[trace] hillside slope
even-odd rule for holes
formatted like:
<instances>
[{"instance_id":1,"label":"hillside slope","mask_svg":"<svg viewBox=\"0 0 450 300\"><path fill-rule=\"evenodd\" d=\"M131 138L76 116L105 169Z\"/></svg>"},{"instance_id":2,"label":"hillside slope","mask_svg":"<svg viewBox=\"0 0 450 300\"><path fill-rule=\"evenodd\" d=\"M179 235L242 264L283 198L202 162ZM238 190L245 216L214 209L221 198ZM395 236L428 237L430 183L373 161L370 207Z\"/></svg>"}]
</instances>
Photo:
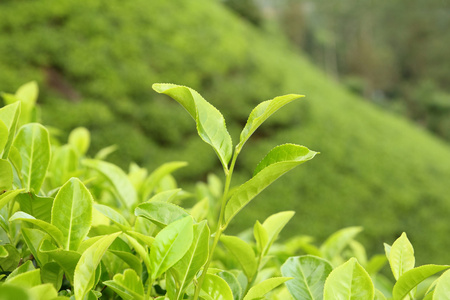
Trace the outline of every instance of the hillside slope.
<instances>
[{"instance_id":1,"label":"hillside slope","mask_svg":"<svg viewBox=\"0 0 450 300\"><path fill-rule=\"evenodd\" d=\"M235 142L250 110L259 102L287 93L307 94L306 98L277 113L249 142L238 161L237 177L243 180L249 177L257 162L275 145L287 142L302 144L322 153L317 158L282 178L246 208L236 224L248 226L274 212L293 208L298 212L287 229L290 234L309 234L322 238L345 226L360 225L365 227L363 242L377 252L382 252L382 242L392 241L405 230L415 246L419 260L425 256L434 263L449 261L448 216L450 206L450 147L404 120L385 113L347 92L327 78L307 61L290 50L283 40L273 37L268 38L213 1L162 1L72 0L57 2L49 0L1 1L0 10L0 90L13 92L21 83L35 79L41 86L42 117L45 123L67 131L82 124L93 132L93 152L109 144L120 144L120 150L111 158L126 168L131 160L152 168L171 160L187 160L191 165L176 175L181 180L203 179L211 169L220 170L215 154L197 137L192 120L179 105L150 89L153 82L171 82L192 86L223 112Z\"/></svg>"}]
</instances>

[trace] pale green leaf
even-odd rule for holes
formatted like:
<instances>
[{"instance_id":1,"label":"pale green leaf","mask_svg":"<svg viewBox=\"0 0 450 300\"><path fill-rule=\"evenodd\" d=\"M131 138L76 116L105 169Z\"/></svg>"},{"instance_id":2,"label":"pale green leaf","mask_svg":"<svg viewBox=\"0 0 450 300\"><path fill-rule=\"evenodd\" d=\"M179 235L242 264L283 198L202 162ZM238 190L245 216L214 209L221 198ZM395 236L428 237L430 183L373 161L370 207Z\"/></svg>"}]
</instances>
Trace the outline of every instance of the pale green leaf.
<instances>
[{"instance_id":1,"label":"pale green leaf","mask_svg":"<svg viewBox=\"0 0 450 300\"><path fill-rule=\"evenodd\" d=\"M143 217L149 220L155 224L162 228L173 222L183 218L189 215L184 209L177 205L171 203L156 201L150 201L152 202L147 202L140 205L135 209L135 215L139 217Z\"/></svg>"},{"instance_id":2,"label":"pale green leaf","mask_svg":"<svg viewBox=\"0 0 450 300\"><path fill-rule=\"evenodd\" d=\"M113 187L120 202L123 206L131 210L137 203L137 195L136 191L124 171L114 164L98 160L88 159L84 159L83 164L88 167L95 169L103 175Z\"/></svg>"},{"instance_id":3,"label":"pale green leaf","mask_svg":"<svg viewBox=\"0 0 450 300\"><path fill-rule=\"evenodd\" d=\"M225 210L225 224L228 224L235 215L247 204L262 191L279 177L295 167L313 158L318 152L311 151L305 147L291 144L286 144L284 145L278 146L271 150L256 168L254 177L240 186L236 190L227 204Z\"/></svg>"},{"instance_id":4,"label":"pale green leaf","mask_svg":"<svg viewBox=\"0 0 450 300\"><path fill-rule=\"evenodd\" d=\"M51 223L60 229L63 234L63 248L66 250L72 250L76 251L81 242L87 235L91 226L92 220L92 210L93 200L92 196L88 190L80 180L76 178L71 178L67 183L62 186L55 198L53 203Z\"/></svg>"},{"instance_id":5,"label":"pale green leaf","mask_svg":"<svg viewBox=\"0 0 450 300\"><path fill-rule=\"evenodd\" d=\"M76 149L77 153L84 156L89 148L90 142L90 133L86 128L82 127L78 127L71 131L69 135L68 142L74 149Z\"/></svg>"},{"instance_id":6,"label":"pale green leaf","mask_svg":"<svg viewBox=\"0 0 450 300\"><path fill-rule=\"evenodd\" d=\"M64 274L64 270L62 269L58 263L51 261L53 262L46 263L45 265L41 266L41 272L42 282L52 284L53 287L58 291L61 287Z\"/></svg>"},{"instance_id":7,"label":"pale green leaf","mask_svg":"<svg viewBox=\"0 0 450 300\"><path fill-rule=\"evenodd\" d=\"M21 255L16 248L16 247L10 244L6 244L1 246L3 248L2 253L7 252L7 256L2 255L1 257L0 255L0 268L4 271L10 272L14 270L18 265L21 259Z\"/></svg>"},{"instance_id":8,"label":"pale green leaf","mask_svg":"<svg viewBox=\"0 0 450 300\"><path fill-rule=\"evenodd\" d=\"M26 261L26 262L19 266L9 274L5 282L8 282L13 278L19 275L27 272L32 271L36 269L34 266L32 261Z\"/></svg>"},{"instance_id":9,"label":"pale green leaf","mask_svg":"<svg viewBox=\"0 0 450 300\"><path fill-rule=\"evenodd\" d=\"M137 275L142 273L142 265L140 260L133 254L129 252L124 251L112 250L110 248L109 252L113 253L115 255L125 262L125 263L129 265L129 267L136 271Z\"/></svg>"},{"instance_id":10,"label":"pale green leaf","mask_svg":"<svg viewBox=\"0 0 450 300\"><path fill-rule=\"evenodd\" d=\"M49 283L45 284L43 284L32 287L29 291L33 296L33 300L53 300L57 299L58 296L57 291L53 285Z\"/></svg>"},{"instance_id":11,"label":"pale green leaf","mask_svg":"<svg viewBox=\"0 0 450 300\"><path fill-rule=\"evenodd\" d=\"M4 159L8 158L10 148L13 142L16 131L19 118L21 109L20 102L15 102L4 107L0 109L0 119L6 126L8 130L8 135L7 140L4 146L2 157ZM1 154L1 149L0 152Z\"/></svg>"},{"instance_id":12,"label":"pale green leaf","mask_svg":"<svg viewBox=\"0 0 450 300\"><path fill-rule=\"evenodd\" d=\"M33 255L39 265L42 266L46 263L47 263L48 259L46 254L40 252L39 248L42 242L47 235L42 231L38 229L27 228L23 228L21 229L22 233L22 236L28 247L28 248Z\"/></svg>"},{"instance_id":13,"label":"pale green leaf","mask_svg":"<svg viewBox=\"0 0 450 300\"><path fill-rule=\"evenodd\" d=\"M323 300L323 292L325 281L328 276L331 272L333 268L329 262L321 258L309 255L304 256L290 257L281 267L281 272L284 277L293 277L293 279L286 283L287 288L295 300Z\"/></svg>"},{"instance_id":14,"label":"pale green leaf","mask_svg":"<svg viewBox=\"0 0 450 300\"><path fill-rule=\"evenodd\" d=\"M279 109L285 105L299 98L304 97L303 95L289 94L290 95L279 96L271 100L265 101L261 103L254 108L250 114L246 124L241 133L240 137L240 141L237 147L241 149L245 143L259 126L266 120L274 113Z\"/></svg>"},{"instance_id":15,"label":"pale green leaf","mask_svg":"<svg viewBox=\"0 0 450 300\"><path fill-rule=\"evenodd\" d=\"M243 300L255 300L262 299L264 296L266 294L280 285L287 281L292 279L292 277L276 277L274 278L270 278L263 281L257 284L251 288L245 296Z\"/></svg>"},{"instance_id":16,"label":"pale green leaf","mask_svg":"<svg viewBox=\"0 0 450 300\"><path fill-rule=\"evenodd\" d=\"M204 278L205 278L203 283L201 289L206 295L210 296L210 299L217 300L233 300L233 295L231 290L226 281L220 277L216 275L212 274L206 274Z\"/></svg>"},{"instance_id":17,"label":"pale green leaf","mask_svg":"<svg viewBox=\"0 0 450 300\"><path fill-rule=\"evenodd\" d=\"M401 300L405 298L416 286L424 280L433 275L439 272L446 270L450 268L450 266L442 265L424 265L412 269L403 273L398 279L393 289L393 300Z\"/></svg>"},{"instance_id":18,"label":"pale green leaf","mask_svg":"<svg viewBox=\"0 0 450 300\"><path fill-rule=\"evenodd\" d=\"M153 84L153 89L159 93L163 93L168 95L174 99L182 105L196 122L198 134L204 141L212 146L219 158L225 170L228 170L228 164L231 158L232 152L232 141L230 135L226 129L225 120L221 113L213 106L202 97L199 93L192 89L184 86L180 86L172 84Z\"/></svg>"},{"instance_id":19,"label":"pale green leaf","mask_svg":"<svg viewBox=\"0 0 450 300\"><path fill-rule=\"evenodd\" d=\"M7 160L1 159L0 160L0 193L4 193L3 192L11 189L12 188L13 180L13 171L12 166Z\"/></svg>"},{"instance_id":20,"label":"pale green leaf","mask_svg":"<svg viewBox=\"0 0 450 300\"><path fill-rule=\"evenodd\" d=\"M16 198L16 202L20 203L20 209L24 212L31 215L37 219L39 219L49 223L51 222L51 212L53 204L54 199L50 197L46 197L38 196L33 193L29 192L30 193L23 193L19 194Z\"/></svg>"},{"instance_id":21,"label":"pale green leaf","mask_svg":"<svg viewBox=\"0 0 450 300\"><path fill-rule=\"evenodd\" d=\"M189 211L191 216L198 222L203 220L207 218L209 211L209 199L206 197L196 203Z\"/></svg>"},{"instance_id":22,"label":"pale green leaf","mask_svg":"<svg viewBox=\"0 0 450 300\"><path fill-rule=\"evenodd\" d=\"M356 260L355 258L351 258L350 260L332 271L326 280L324 288L324 300L352 299L357 300L373 300L374 296L374 287L370 277L367 273Z\"/></svg>"},{"instance_id":23,"label":"pale green leaf","mask_svg":"<svg viewBox=\"0 0 450 300\"><path fill-rule=\"evenodd\" d=\"M205 220L201 223L193 225L193 240L189 249L183 257L171 269L174 277L177 283L177 288L175 298L177 300L182 298L186 289L193 280L197 273L206 262L209 254L209 239L210 231Z\"/></svg>"},{"instance_id":24,"label":"pale green leaf","mask_svg":"<svg viewBox=\"0 0 450 300\"><path fill-rule=\"evenodd\" d=\"M340 230L334 233L324 242L320 248L320 250L324 258L331 261L342 252L347 245L353 240L355 236L363 230L362 227L349 227Z\"/></svg>"},{"instance_id":25,"label":"pale green leaf","mask_svg":"<svg viewBox=\"0 0 450 300\"><path fill-rule=\"evenodd\" d=\"M36 123L31 123L21 127L17 135L14 140L13 146L19 151L22 163L20 172L23 186L22 187L34 192L39 193L42 184L46 175L46 173L50 163L50 144L49 135L47 129L41 125Z\"/></svg>"},{"instance_id":26,"label":"pale green leaf","mask_svg":"<svg viewBox=\"0 0 450 300\"><path fill-rule=\"evenodd\" d=\"M107 217L123 231L131 230L131 226L127 220L117 211L111 207L110 207L106 205L98 204L93 204L94 208L101 213Z\"/></svg>"},{"instance_id":27,"label":"pale green leaf","mask_svg":"<svg viewBox=\"0 0 450 300\"><path fill-rule=\"evenodd\" d=\"M126 269L123 274L116 274L113 278L113 280L109 280L104 282L105 285L109 287L117 293L122 299L127 300L139 300L144 299L144 288L140 278L133 269Z\"/></svg>"},{"instance_id":28,"label":"pale green leaf","mask_svg":"<svg viewBox=\"0 0 450 300\"><path fill-rule=\"evenodd\" d=\"M78 157L75 151L71 145L65 145L61 147L52 147L52 155L51 162L49 170L49 179L53 187L60 187L65 183L72 177L77 176L78 164Z\"/></svg>"},{"instance_id":29,"label":"pale green leaf","mask_svg":"<svg viewBox=\"0 0 450 300\"><path fill-rule=\"evenodd\" d=\"M412 245L408 239L405 233L401 233L403 234L395 241L390 249L389 257L388 259L391 269L396 280L398 280L402 274L414 268L415 263L414 250Z\"/></svg>"},{"instance_id":30,"label":"pale green leaf","mask_svg":"<svg viewBox=\"0 0 450 300\"><path fill-rule=\"evenodd\" d=\"M296 213L293 211L284 211L286 212L281 212L274 214L270 216L263 222L262 226L267 233L267 237L268 239L263 251L263 255L266 255L272 245L278 237L278 236L281 231L294 215Z\"/></svg>"},{"instance_id":31,"label":"pale green leaf","mask_svg":"<svg viewBox=\"0 0 450 300\"><path fill-rule=\"evenodd\" d=\"M142 233L134 231L127 231L126 234L131 236L135 238L145 245L149 247L150 248L153 243L155 239L154 237L142 234Z\"/></svg>"},{"instance_id":32,"label":"pale green leaf","mask_svg":"<svg viewBox=\"0 0 450 300\"><path fill-rule=\"evenodd\" d=\"M96 242L83 253L75 269L74 278L74 292L76 300L83 300L84 296L93 288L94 277L98 266L104 254L112 243L120 234L120 232L105 236Z\"/></svg>"},{"instance_id":33,"label":"pale green leaf","mask_svg":"<svg viewBox=\"0 0 450 300\"><path fill-rule=\"evenodd\" d=\"M450 270L445 272L440 276L438 280L434 291L433 300L449 300L450 298Z\"/></svg>"},{"instance_id":34,"label":"pale green leaf","mask_svg":"<svg viewBox=\"0 0 450 300\"><path fill-rule=\"evenodd\" d=\"M147 201L158 185L164 177L172 173L178 169L186 166L188 162L178 161L169 162L162 165L153 171L143 183L141 189L141 202ZM179 189L171 191L174 193L178 193Z\"/></svg>"},{"instance_id":35,"label":"pale green leaf","mask_svg":"<svg viewBox=\"0 0 450 300\"><path fill-rule=\"evenodd\" d=\"M254 228L253 233L255 238L258 251L263 255L262 253L264 253L264 249L265 249L269 239L267 230L263 227L259 221L257 220L254 226Z\"/></svg>"},{"instance_id":36,"label":"pale green leaf","mask_svg":"<svg viewBox=\"0 0 450 300\"><path fill-rule=\"evenodd\" d=\"M13 299L28 300L35 300L25 287L10 285L6 284L2 284L1 286L0 284L0 300L9 300Z\"/></svg>"},{"instance_id":37,"label":"pale green leaf","mask_svg":"<svg viewBox=\"0 0 450 300\"><path fill-rule=\"evenodd\" d=\"M232 292L234 300L242 299L243 289L238 279L232 272L228 271L222 271L216 274L226 281ZM239 273L242 274L242 272ZM246 278L245 281L247 281Z\"/></svg>"},{"instance_id":38,"label":"pale green leaf","mask_svg":"<svg viewBox=\"0 0 450 300\"><path fill-rule=\"evenodd\" d=\"M19 211L15 213L14 213L9 220L10 222L19 220L22 221L32 224L38 227L51 236L58 245L60 246L64 245L64 240L65 240L62 232L59 228L54 225L41 220L37 219L30 215L26 213Z\"/></svg>"},{"instance_id":39,"label":"pale green leaf","mask_svg":"<svg viewBox=\"0 0 450 300\"><path fill-rule=\"evenodd\" d=\"M41 280L40 271L39 269L33 269L35 270L24 272L26 273L21 273L15 276L10 279L8 277L6 282L11 285L15 285L23 287L30 288L41 284Z\"/></svg>"},{"instance_id":40,"label":"pale green leaf","mask_svg":"<svg viewBox=\"0 0 450 300\"><path fill-rule=\"evenodd\" d=\"M220 239L224 245L231 253L239 263L248 279L251 280L257 271L258 265L256 259L255 254L251 246L244 241L239 238L234 236L230 236L222 235Z\"/></svg>"},{"instance_id":41,"label":"pale green leaf","mask_svg":"<svg viewBox=\"0 0 450 300\"><path fill-rule=\"evenodd\" d=\"M9 133L8 135L8 130L9 130L6 124L0 119L0 153L2 153L8 141Z\"/></svg>"},{"instance_id":42,"label":"pale green leaf","mask_svg":"<svg viewBox=\"0 0 450 300\"><path fill-rule=\"evenodd\" d=\"M156 237L151 247L150 253L151 279L154 280L160 276L182 258L190 248L193 238L193 222L191 217L188 216L170 224L160 231Z\"/></svg>"},{"instance_id":43,"label":"pale green leaf","mask_svg":"<svg viewBox=\"0 0 450 300\"><path fill-rule=\"evenodd\" d=\"M375 295L374 300L386 300L386 298L382 292L377 289L375 289Z\"/></svg>"},{"instance_id":44,"label":"pale green leaf","mask_svg":"<svg viewBox=\"0 0 450 300\"><path fill-rule=\"evenodd\" d=\"M19 194L25 190L23 189L19 189L21 190L12 190L4 193L0 195L0 209L1 209L11 201Z\"/></svg>"}]
</instances>

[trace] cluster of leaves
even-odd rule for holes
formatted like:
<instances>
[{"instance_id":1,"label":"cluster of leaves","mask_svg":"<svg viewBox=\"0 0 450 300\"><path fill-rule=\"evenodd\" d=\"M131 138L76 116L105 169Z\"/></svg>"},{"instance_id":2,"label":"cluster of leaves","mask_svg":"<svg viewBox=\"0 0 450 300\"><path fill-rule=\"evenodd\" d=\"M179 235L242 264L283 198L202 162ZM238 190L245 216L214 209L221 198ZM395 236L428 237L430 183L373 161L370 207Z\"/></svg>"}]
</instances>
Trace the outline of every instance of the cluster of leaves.
<instances>
[{"instance_id":1,"label":"cluster of leaves","mask_svg":"<svg viewBox=\"0 0 450 300\"><path fill-rule=\"evenodd\" d=\"M252 111L234 150L222 114L195 91L187 87L170 84L157 84L153 86L157 92L168 94L181 104L195 120L200 137L214 149L223 166L226 179L224 188L217 177L211 176L207 185L199 184L196 203L188 210L176 204L193 195L178 188L171 173L184 166L185 162L170 162L149 173L144 169L132 164L128 173L103 159L114 149L105 148L92 159L85 156L90 143L90 134L84 127L72 130L67 144L62 145L50 137L48 130L39 123L30 123L36 115L37 84L30 83L23 86L14 94L2 94L8 105L0 109L1 194L0 199L0 293L4 299L91 299L120 297L124 299L199 299L252 300L267 297L274 299L337 299L346 298L369 299L386 299L383 293L390 294L390 286L375 276L387 259L376 255L368 261L363 248L354 238L361 228L346 228L329 237L319 249L305 237L298 237L283 245L273 245L279 234L295 213L290 210L269 216L262 224L257 220L253 232L255 243L243 238L222 234L236 214L266 187L289 170L313 158L317 153L304 147L292 144L277 146L262 159L250 180L230 190L231 178L238 154L253 132L278 109L301 96L287 95L263 102ZM391 246L386 245L386 254L396 281L392 289L393 300L412 296L418 284L436 273L447 270L450 266L428 265L414 268L414 252L405 234ZM446 272L429 287L423 299L449 299L450 271ZM374 283L381 282L383 292L375 288ZM302 248L308 255L294 256ZM214 256L219 240L223 246ZM210 233L215 226L215 235Z\"/></svg>"}]
</instances>

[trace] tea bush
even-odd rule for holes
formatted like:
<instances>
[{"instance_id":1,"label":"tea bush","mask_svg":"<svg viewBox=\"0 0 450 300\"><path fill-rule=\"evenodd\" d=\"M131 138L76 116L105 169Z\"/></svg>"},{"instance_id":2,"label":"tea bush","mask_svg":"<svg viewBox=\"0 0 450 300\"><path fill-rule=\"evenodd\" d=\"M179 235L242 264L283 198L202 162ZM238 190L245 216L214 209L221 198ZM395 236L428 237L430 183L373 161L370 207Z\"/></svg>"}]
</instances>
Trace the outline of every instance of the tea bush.
<instances>
[{"instance_id":1,"label":"tea bush","mask_svg":"<svg viewBox=\"0 0 450 300\"><path fill-rule=\"evenodd\" d=\"M284 211L270 216L263 222L256 221L253 231L240 237L224 234L232 219L263 190L285 173L314 158L317 153L303 146L288 144L276 146L257 165L250 179L232 188L231 181L238 155L254 132L277 110L303 96L290 94L259 103L252 111L240 135L239 142L234 147L221 113L198 93L188 87L171 84L154 84L154 91L170 96L180 103L194 120L199 137L213 148L222 166L225 177L224 185L216 176L210 176L207 183L199 183L193 207L182 207L183 201L194 195L179 188L171 173L186 166L185 162L168 162L151 172L132 163L128 174L117 166L104 160L113 149L105 147L90 159L86 154L90 144L90 133L81 126L70 133L67 144L61 144L51 137L48 129L36 121L37 85L33 82L23 86L14 94L3 94L8 105L0 109L0 240L0 299L76 299L188 299L254 300L259 299L369 299L449 299L450 273L448 265L426 265L415 267L414 249L404 233L391 245L385 244L386 257L379 254L368 259L363 246L354 239L362 228L350 227L336 232L319 247L315 246L307 236L297 236L283 244L275 244L281 231L294 215L294 211ZM388 261L394 277L394 284L377 272Z\"/></svg>"}]
</instances>

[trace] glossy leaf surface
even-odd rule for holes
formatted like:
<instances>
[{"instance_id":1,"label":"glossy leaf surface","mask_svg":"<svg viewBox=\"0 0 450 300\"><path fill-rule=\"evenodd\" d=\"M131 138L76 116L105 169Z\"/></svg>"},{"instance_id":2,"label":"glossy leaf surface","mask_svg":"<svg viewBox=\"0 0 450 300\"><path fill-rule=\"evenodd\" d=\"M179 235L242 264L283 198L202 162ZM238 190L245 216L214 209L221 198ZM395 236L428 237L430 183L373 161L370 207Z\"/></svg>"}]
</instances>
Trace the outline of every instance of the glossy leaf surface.
<instances>
[{"instance_id":1,"label":"glossy leaf surface","mask_svg":"<svg viewBox=\"0 0 450 300\"><path fill-rule=\"evenodd\" d=\"M450 298L450 271L445 271L440 277L437 282L434 292L433 296L433 300L449 300Z\"/></svg>"},{"instance_id":2,"label":"glossy leaf surface","mask_svg":"<svg viewBox=\"0 0 450 300\"><path fill-rule=\"evenodd\" d=\"M414 251L413 247L404 232L393 244L390 249L388 260L393 274L396 280L397 280L406 272L414 268L415 262Z\"/></svg>"},{"instance_id":3,"label":"glossy leaf surface","mask_svg":"<svg viewBox=\"0 0 450 300\"><path fill-rule=\"evenodd\" d=\"M254 108L250 114L246 124L240 135L240 141L238 147L242 148L245 143L259 126L280 108L296 99L300 98L305 96L301 95L289 94L290 95L280 96L275 98L271 100L265 101L261 103Z\"/></svg>"},{"instance_id":4,"label":"glossy leaf surface","mask_svg":"<svg viewBox=\"0 0 450 300\"><path fill-rule=\"evenodd\" d=\"M92 220L92 210L93 200L92 196L88 190L80 180L76 178L72 178L65 184L61 188L55 198L53 205L51 223L62 231L64 239L63 242L63 248L66 250L72 250L76 251L81 242L87 235L91 226Z\"/></svg>"},{"instance_id":5,"label":"glossy leaf surface","mask_svg":"<svg viewBox=\"0 0 450 300\"><path fill-rule=\"evenodd\" d=\"M131 226L127 220L120 213L114 209L106 205L98 204L94 204L93 207L98 211L110 219L114 223L122 229L120 230L130 230Z\"/></svg>"},{"instance_id":6,"label":"glossy leaf surface","mask_svg":"<svg viewBox=\"0 0 450 300\"><path fill-rule=\"evenodd\" d=\"M212 274L206 274L204 281L201 288L203 292L210 296L214 300L233 300L232 292L226 281L220 277L216 275Z\"/></svg>"},{"instance_id":7,"label":"glossy leaf surface","mask_svg":"<svg viewBox=\"0 0 450 300\"><path fill-rule=\"evenodd\" d=\"M225 120L220 112L202 97L199 93L192 89L187 87L171 84L154 84L153 89L159 93L163 93L173 98L184 107L195 121L196 121L198 134L205 142L211 145L216 152L225 170L226 169L231 158L232 152L232 143L230 135L226 129Z\"/></svg>"},{"instance_id":8,"label":"glossy leaf surface","mask_svg":"<svg viewBox=\"0 0 450 300\"><path fill-rule=\"evenodd\" d=\"M140 278L133 269L128 269L122 274L116 274L113 278L113 280L105 281L104 284L114 290L122 299L129 300L139 300L144 299L144 288Z\"/></svg>"},{"instance_id":9,"label":"glossy leaf surface","mask_svg":"<svg viewBox=\"0 0 450 300\"><path fill-rule=\"evenodd\" d=\"M189 215L184 209L177 205L170 203L158 201L152 201L139 205L135 210L135 215L139 217L143 217L149 220L160 227L164 227L168 225L173 222L183 218Z\"/></svg>"},{"instance_id":10,"label":"glossy leaf surface","mask_svg":"<svg viewBox=\"0 0 450 300\"><path fill-rule=\"evenodd\" d=\"M263 281L257 284L251 288L245 296L243 300L254 300L263 299L264 295L266 294L280 285L287 281L291 280L293 278L289 277L277 277L273 278L270 278Z\"/></svg>"},{"instance_id":11,"label":"glossy leaf surface","mask_svg":"<svg viewBox=\"0 0 450 300\"><path fill-rule=\"evenodd\" d=\"M34 123L28 124L21 127L12 145L19 151L21 159L21 170L19 170L22 178L23 188L38 193L44 180L50 161L50 144L48 130L39 124Z\"/></svg>"},{"instance_id":12,"label":"glossy leaf surface","mask_svg":"<svg viewBox=\"0 0 450 300\"><path fill-rule=\"evenodd\" d=\"M151 247L150 254L151 276L153 280L160 276L182 258L190 248L193 238L193 225L192 218L189 216L170 224L159 232L154 241Z\"/></svg>"},{"instance_id":13,"label":"glossy leaf surface","mask_svg":"<svg viewBox=\"0 0 450 300\"><path fill-rule=\"evenodd\" d=\"M13 141L15 135L20 114L21 109L20 102L15 102L4 107L0 109L0 119L6 126L8 131L7 136L6 142L4 145L4 149L1 149L3 147L0 147L0 153L3 150L2 158L5 159L8 157L9 151Z\"/></svg>"},{"instance_id":14,"label":"glossy leaf surface","mask_svg":"<svg viewBox=\"0 0 450 300\"><path fill-rule=\"evenodd\" d=\"M264 247L263 254L266 255L269 249L278 237L278 236L281 231L294 215L296 213L293 211L286 211L284 212L280 212L272 215L267 218L262 225L267 233L267 242Z\"/></svg>"},{"instance_id":15,"label":"glossy leaf surface","mask_svg":"<svg viewBox=\"0 0 450 300\"><path fill-rule=\"evenodd\" d=\"M290 257L281 267L281 272L284 277L292 277L294 278L285 284L294 299L299 300L303 299L308 300L323 300L323 292L326 279L333 269L329 262L321 258L309 255L305 256Z\"/></svg>"},{"instance_id":16,"label":"glossy leaf surface","mask_svg":"<svg viewBox=\"0 0 450 300\"><path fill-rule=\"evenodd\" d=\"M94 284L93 279L95 275L95 272L99 264L102 257L112 243L118 236L121 232L108 235L103 237L96 242L85 251L82 255L75 269L74 278L74 292L76 300L82 300L86 294L90 291Z\"/></svg>"},{"instance_id":17,"label":"glossy leaf surface","mask_svg":"<svg viewBox=\"0 0 450 300\"><path fill-rule=\"evenodd\" d=\"M225 209L225 223L228 224L235 215L248 203L268 186L282 175L297 166L313 158L318 152L311 151L305 147L291 144L286 144L284 145L278 146L271 150L256 168L254 177L240 186L238 188L234 193L228 202Z\"/></svg>"},{"instance_id":18,"label":"glossy leaf surface","mask_svg":"<svg viewBox=\"0 0 450 300\"><path fill-rule=\"evenodd\" d=\"M239 263L248 279L251 280L255 274L258 267L256 259L255 254L251 246L244 241L237 237L233 236L227 236L223 235L220 239L223 244Z\"/></svg>"},{"instance_id":19,"label":"glossy leaf surface","mask_svg":"<svg viewBox=\"0 0 450 300\"><path fill-rule=\"evenodd\" d=\"M324 288L324 300L346 299L363 300L372 300L374 297L374 287L371 279L368 274L354 258L353 258L332 271L326 280Z\"/></svg>"}]
</instances>

